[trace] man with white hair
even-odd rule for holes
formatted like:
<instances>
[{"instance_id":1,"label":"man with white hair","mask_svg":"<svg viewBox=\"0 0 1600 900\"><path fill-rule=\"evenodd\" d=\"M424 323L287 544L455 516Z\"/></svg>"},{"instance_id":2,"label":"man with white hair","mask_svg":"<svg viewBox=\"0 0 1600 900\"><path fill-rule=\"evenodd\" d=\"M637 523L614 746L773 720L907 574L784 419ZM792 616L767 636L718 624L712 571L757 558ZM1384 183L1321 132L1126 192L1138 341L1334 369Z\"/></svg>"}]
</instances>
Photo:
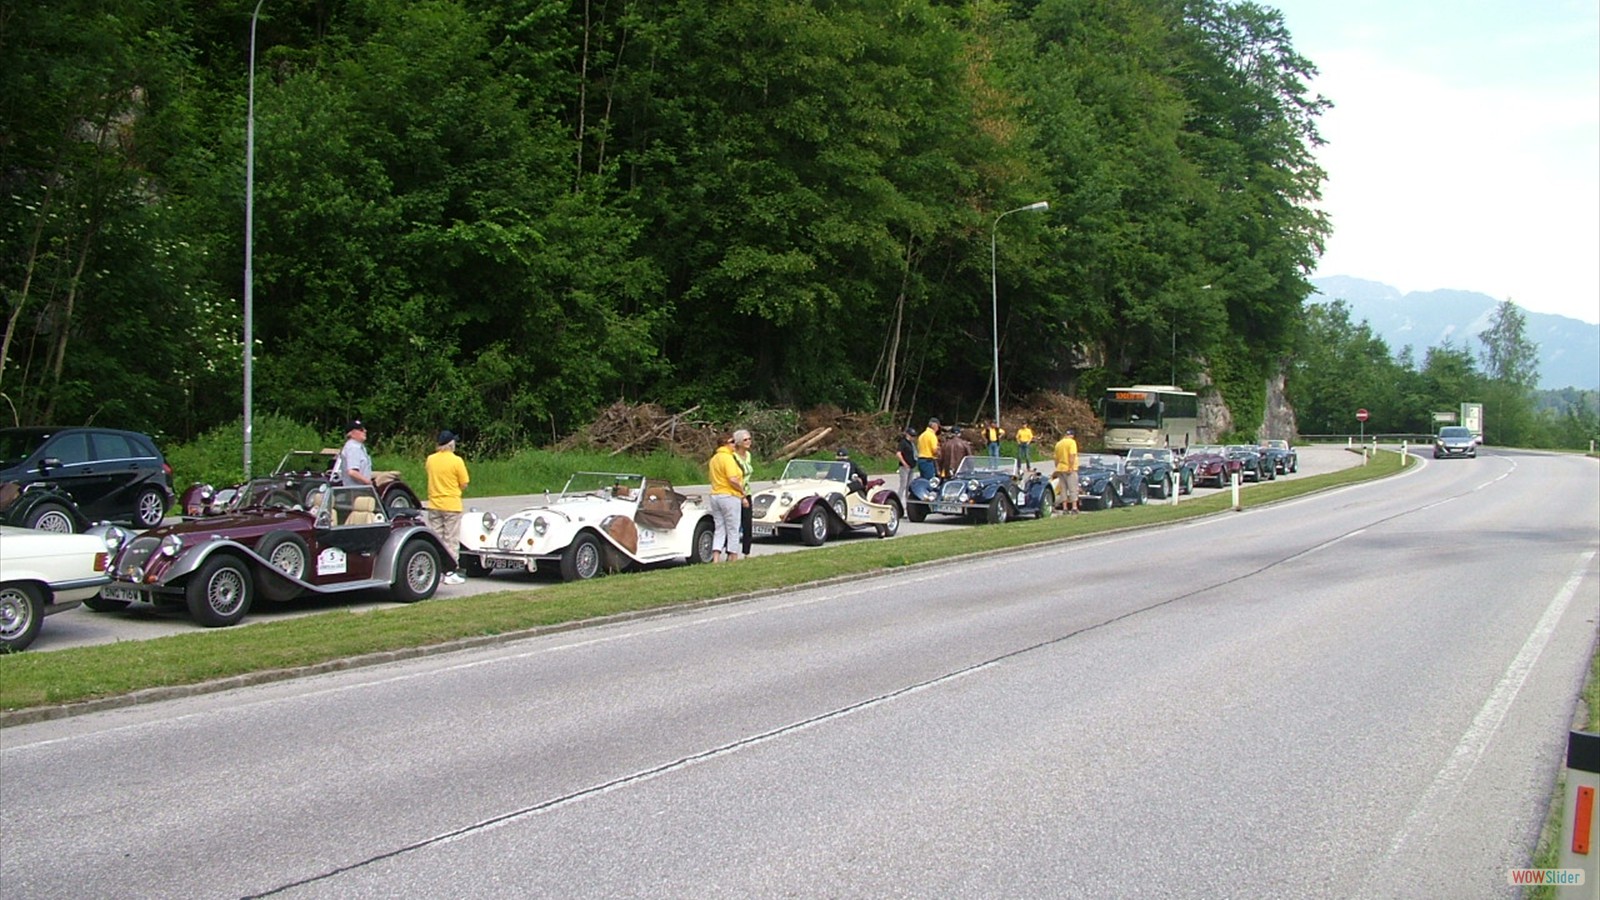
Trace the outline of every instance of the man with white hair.
<instances>
[{"instance_id":1,"label":"man with white hair","mask_svg":"<svg viewBox=\"0 0 1600 900\"><path fill-rule=\"evenodd\" d=\"M753 517L750 497L753 463L751 450L753 439L750 431L742 428L733 432L734 446L734 455L742 471L745 494L742 500L740 516L742 554L747 557L750 555L753 537Z\"/></svg>"}]
</instances>

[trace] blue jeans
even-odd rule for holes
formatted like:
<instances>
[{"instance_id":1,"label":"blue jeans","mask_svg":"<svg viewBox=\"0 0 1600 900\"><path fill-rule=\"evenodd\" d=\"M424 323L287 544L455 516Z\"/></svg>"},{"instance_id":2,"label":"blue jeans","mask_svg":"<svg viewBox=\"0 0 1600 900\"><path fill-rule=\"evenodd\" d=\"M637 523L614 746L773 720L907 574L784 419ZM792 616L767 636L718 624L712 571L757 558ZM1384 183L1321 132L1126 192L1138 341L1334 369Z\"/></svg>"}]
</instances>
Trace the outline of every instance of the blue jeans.
<instances>
[{"instance_id":1,"label":"blue jeans","mask_svg":"<svg viewBox=\"0 0 1600 900\"><path fill-rule=\"evenodd\" d=\"M998 457L1000 454L1000 443L997 441L990 441L987 446L987 454L992 457Z\"/></svg>"},{"instance_id":2,"label":"blue jeans","mask_svg":"<svg viewBox=\"0 0 1600 900\"><path fill-rule=\"evenodd\" d=\"M1023 466L1031 466L1031 443L1018 443L1018 456L1019 464Z\"/></svg>"},{"instance_id":3,"label":"blue jeans","mask_svg":"<svg viewBox=\"0 0 1600 900\"><path fill-rule=\"evenodd\" d=\"M928 479L935 477L936 473L936 469L934 460L927 458L918 458L917 463L918 474L921 478Z\"/></svg>"}]
</instances>

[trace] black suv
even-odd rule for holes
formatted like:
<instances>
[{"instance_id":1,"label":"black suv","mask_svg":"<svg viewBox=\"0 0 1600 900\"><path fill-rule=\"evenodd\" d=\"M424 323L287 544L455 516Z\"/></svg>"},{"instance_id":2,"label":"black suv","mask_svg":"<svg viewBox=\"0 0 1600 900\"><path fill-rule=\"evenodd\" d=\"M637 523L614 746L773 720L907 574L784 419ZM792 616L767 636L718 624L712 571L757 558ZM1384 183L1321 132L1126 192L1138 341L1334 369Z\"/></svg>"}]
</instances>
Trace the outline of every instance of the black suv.
<instances>
[{"instance_id":1,"label":"black suv","mask_svg":"<svg viewBox=\"0 0 1600 900\"><path fill-rule=\"evenodd\" d=\"M0 483L11 482L24 489L31 485L50 484L69 495L77 509L61 510L70 513L76 531L87 522L106 520L130 522L144 529L160 524L173 500L172 471L150 436L135 432L93 427L16 427L0 429ZM65 504L65 496L53 502Z\"/></svg>"}]
</instances>

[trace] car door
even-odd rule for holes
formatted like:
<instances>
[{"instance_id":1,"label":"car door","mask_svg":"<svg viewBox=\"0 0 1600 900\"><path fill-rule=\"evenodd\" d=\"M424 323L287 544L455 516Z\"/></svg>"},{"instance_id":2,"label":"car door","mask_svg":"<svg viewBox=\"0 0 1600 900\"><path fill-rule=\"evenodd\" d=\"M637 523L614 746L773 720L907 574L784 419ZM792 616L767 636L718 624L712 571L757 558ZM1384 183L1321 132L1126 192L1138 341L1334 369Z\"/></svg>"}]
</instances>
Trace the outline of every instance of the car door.
<instances>
[{"instance_id":1,"label":"car door","mask_svg":"<svg viewBox=\"0 0 1600 900\"><path fill-rule=\"evenodd\" d=\"M316 549L312 567L315 584L334 584L371 578L377 556L392 530L375 491L367 485L322 488L322 495L331 514L325 517L319 515L315 535Z\"/></svg>"},{"instance_id":2,"label":"car door","mask_svg":"<svg viewBox=\"0 0 1600 900\"><path fill-rule=\"evenodd\" d=\"M103 481L104 487L99 497L91 504L79 501L91 519L114 518L122 519L131 517L136 511L136 496L146 477L158 464L157 460L124 435L112 432L89 432L88 436L91 460L89 464Z\"/></svg>"},{"instance_id":3,"label":"car door","mask_svg":"<svg viewBox=\"0 0 1600 900\"><path fill-rule=\"evenodd\" d=\"M33 467L39 474L40 480L53 481L71 494L74 501L89 519L103 518L99 511L114 488L114 478L110 471L96 462L91 444L90 431L70 430L51 435L35 453Z\"/></svg>"}]
</instances>

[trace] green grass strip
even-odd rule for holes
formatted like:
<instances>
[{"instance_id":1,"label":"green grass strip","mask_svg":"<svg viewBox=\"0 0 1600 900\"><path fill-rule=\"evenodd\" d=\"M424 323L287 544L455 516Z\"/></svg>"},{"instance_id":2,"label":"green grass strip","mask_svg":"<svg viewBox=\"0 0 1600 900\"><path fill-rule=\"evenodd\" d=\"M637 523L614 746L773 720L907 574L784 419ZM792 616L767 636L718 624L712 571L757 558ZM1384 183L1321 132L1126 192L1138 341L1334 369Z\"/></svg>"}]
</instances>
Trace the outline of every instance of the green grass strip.
<instances>
[{"instance_id":1,"label":"green grass strip","mask_svg":"<svg viewBox=\"0 0 1600 900\"><path fill-rule=\"evenodd\" d=\"M359 611L342 610L230 628L46 652L29 652L0 657L0 710L12 711L119 696L145 689L196 684L258 673L278 672L370 655L401 651L799 586L826 579L895 569L965 555L1026 547L1117 529L1148 526L1223 512L1230 507L1230 492L1221 491L1169 505L1160 501L1144 506L1010 523L1002 527L976 526L886 540L859 538L811 551L755 557L734 564L687 566L459 598L436 599L410 606ZM1251 485L1242 495L1245 505L1252 506L1393 474L1400 469L1400 455L1385 452L1366 465L1330 473Z\"/></svg>"}]
</instances>

